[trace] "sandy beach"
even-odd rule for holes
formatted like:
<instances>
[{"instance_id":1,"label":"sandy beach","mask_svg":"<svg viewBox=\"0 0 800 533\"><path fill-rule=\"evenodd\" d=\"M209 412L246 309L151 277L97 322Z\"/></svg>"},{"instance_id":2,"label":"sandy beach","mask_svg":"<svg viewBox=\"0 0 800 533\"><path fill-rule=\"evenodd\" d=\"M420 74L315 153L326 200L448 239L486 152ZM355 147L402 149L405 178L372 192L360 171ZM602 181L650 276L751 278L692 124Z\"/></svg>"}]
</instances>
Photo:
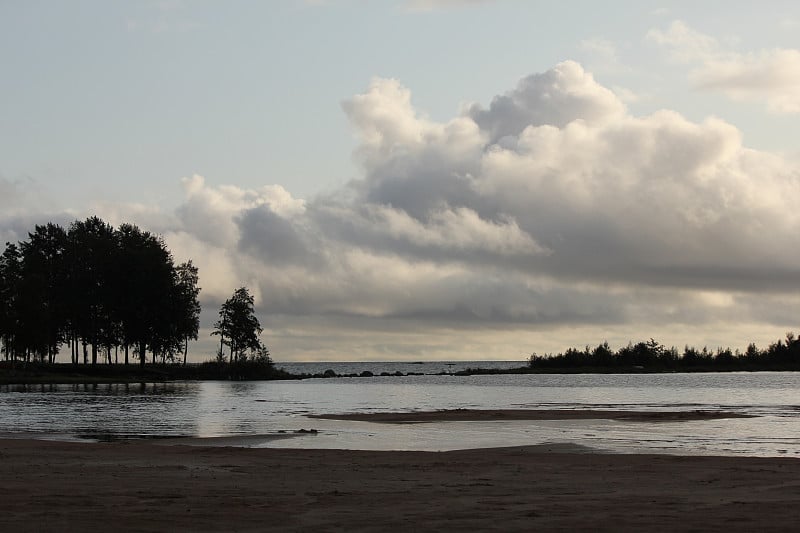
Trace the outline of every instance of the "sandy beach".
<instances>
[{"instance_id":1,"label":"sandy beach","mask_svg":"<svg viewBox=\"0 0 800 533\"><path fill-rule=\"evenodd\" d=\"M88 443L0 439L0 478L4 487L0 503L0 531L362 531L539 530L786 531L795 529L800 520L800 461L788 458L717 457L597 454L576 446L560 445L439 452L374 452L343 450L252 449L231 447L159 446L144 442Z\"/></svg>"}]
</instances>

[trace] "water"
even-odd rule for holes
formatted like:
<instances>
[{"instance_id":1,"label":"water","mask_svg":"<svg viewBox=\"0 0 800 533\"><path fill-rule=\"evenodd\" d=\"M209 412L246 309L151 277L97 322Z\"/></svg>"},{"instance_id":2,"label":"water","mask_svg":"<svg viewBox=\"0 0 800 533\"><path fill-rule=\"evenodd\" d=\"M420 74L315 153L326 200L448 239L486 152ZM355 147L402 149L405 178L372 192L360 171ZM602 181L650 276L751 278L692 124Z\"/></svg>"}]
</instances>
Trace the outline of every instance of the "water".
<instances>
[{"instance_id":1,"label":"water","mask_svg":"<svg viewBox=\"0 0 800 533\"><path fill-rule=\"evenodd\" d=\"M498 369L505 369L518 368L527 365L527 361L442 361L408 362L299 362L279 363L275 365L295 375L306 374L310 375L322 374L329 369L340 375L360 374L365 371L371 372L376 375L383 373L394 374L398 372L402 374L421 374L430 375L454 373L469 368Z\"/></svg>"},{"instance_id":2,"label":"water","mask_svg":"<svg viewBox=\"0 0 800 533\"><path fill-rule=\"evenodd\" d=\"M249 437L239 444L260 447L286 447L431 450L558 443L572 443L618 453L664 453L781 456L800 456L800 372L750 373L585 375L502 375L480 376L420 375L397 377L343 378L272 382L189 382L135 385L45 385L0 387L0 434L61 439L123 437ZM634 411L689 411L698 409L732 411L757 417L685 422L650 423L603 420L483 422L453 422L395 425L307 418L309 414L451 409L457 408L608 409ZM318 432L278 441L268 437L312 429Z\"/></svg>"}]
</instances>

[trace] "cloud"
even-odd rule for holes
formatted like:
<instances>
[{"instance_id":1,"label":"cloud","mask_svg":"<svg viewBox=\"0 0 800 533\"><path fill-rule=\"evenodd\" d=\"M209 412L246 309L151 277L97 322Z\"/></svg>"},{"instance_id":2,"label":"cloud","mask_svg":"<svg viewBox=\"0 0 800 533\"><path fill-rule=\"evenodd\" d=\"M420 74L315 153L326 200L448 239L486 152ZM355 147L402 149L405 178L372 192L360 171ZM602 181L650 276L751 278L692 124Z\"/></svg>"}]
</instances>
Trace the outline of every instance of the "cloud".
<instances>
[{"instance_id":1,"label":"cloud","mask_svg":"<svg viewBox=\"0 0 800 533\"><path fill-rule=\"evenodd\" d=\"M509 257L530 257L549 254L549 250L539 244L509 216L498 217L497 221L483 219L471 208L445 206L429 211L422 220L416 218L403 209L382 205L369 204L358 208L343 206L319 206L319 211L315 214L316 222L328 230L327 236L372 250L420 260L479 262L483 260L490 261L498 256Z\"/></svg>"},{"instance_id":2,"label":"cloud","mask_svg":"<svg viewBox=\"0 0 800 533\"><path fill-rule=\"evenodd\" d=\"M647 93L638 93L631 90L625 87L615 85L610 88L618 99L624 103L628 104L646 100L650 97Z\"/></svg>"},{"instance_id":3,"label":"cloud","mask_svg":"<svg viewBox=\"0 0 800 533\"><path fill-rule=\"evenodd\" d=\"M627 296L606 302L607 316L626 316L628 290L741 291L791 291L800 262L785 252L787 242L795 242L798 221L790 202L798 190L797 169L775 156L742 147L739 130L717 118L695 123L670 110L641 117L630 116L613 93L595 82L577 63L568 62L522 80L516 88L494 99L487 109L475 104L448 122L434 122L413 108L410 92L395 80L374 79L367 90L342 104L361 141L356 154L365 175L339 194L315 199L291 217L268 216L272 230L264 230L264 217L242 216L235 225L242 249L284 271L292 292L282 297L286 312L306 312L318 305L329 312L372 316L513 317L534 322L577 316L574 301L589 309L611 283ZM286 250L286 261L268 259L269 249L281 250L289 241L302 248ZM323 280L332 287L301 288L297 280ZM511 307L506 294L527 294ZM273 283L265 293L284 294L284 288ZM503 294L493 301L481 291L490 285L485 294Z\"/></svg>"},{"instance_id":4,"label":"cloud","mask_svg":"<svg viewBox=\"0 0 800 533\"><path fill-rule=\"evenodd\" d=\"M54 208L52 200L49 194L41 190L40 184L35 179L28 177L13 179L9 179L0 175L0 245L9 242L15 242L27 238L28 233L33 230L33 225L48 221L63 223L74 219L69 213Z\"/></svg>"},{"instance_id":5,"label":"cloud","mask_svg":"<svg viewBox=\"0 0 800 533\"><path fill-rule=\"evenodd\" d=\"M720 90L735 100L757 100L765 95L768 109L775 113L800 113L800 50L792 49L776 49L764 51L754 54L743 55L729 59L718 59L708 62L708 70L694 72L693 78L697 86L705 89Z\"/></svg>"},{"instance_id":6,"label":"cloud","mask_svg":"<svg viewBox=\"0 0 800 533\"><path fill-rule=\"evenodd\" d=\"M639 323L664 324L743 320L743 311L730 304L734 295L793 293L800 262L784 250L797 239L798 220L790 201L798 192L798 169L777 156L744 148L738 129L714 117L697 124L670 110L640 117L630 116L621 101L574 62L565 62L544 73L531 75L485 107L475 104L445 123L432 121L413 107L410 91L395 80L374 79L367 90L342 104L361 141L356 153L365 175L341 194L308 202L303 228L318 237L315 248L328 281L345 292L321 286L302 295L295 286L292 312L305 312L316 305L335 315L418 321L442 327L472 327L476 324L526 325L530 328ZM263 292L281 293L275 284ZM319 279L312 271L301 277ZM725 295L715 299L703 294Z\"/></svg>"},{"instance_id":7,"label":"cloud","mask_svg":"<svg viewBox=\"0 0 800 533\"><path fill-rule=\"evenodd\" d=\"M654 29L647 33L647 39L666 49L674 61L696 65L690 73L690 80L698 89L720 91L733 100L748 101L765 101L769 111L776 113L800 113L800 50L777 48L748 53L739 53L722 46L716 39L696 31L680 21L675 21L665 30Z\"/></svg>"},{"instance_id":8,"label":"cloud","mask_svg":"<svg viewBox=\"0 0 800 533\"><path fill-rule=\"evenodd\" d=\"M675 20L666 30L652 29L646 34L646 39L667 49L672 60L679 62L705 61L721 53L721 47L717 40L710 36L706 35L691 28L683 21Z\"/></svg>"},{"instance_id":9,"label":"cloud","mask_svg":"<svg viewBox=\"0 0 800 533\"><path fill-rule=\"evenodd\" d=\"M626 108L612 91L598 84L590 73L585 72L579 64L573 61L566 61L544 73L531 75L520 81L515 89L501 96L494 97L487 111L476 104L470 108L469 115L482 130L490 133L490 140L495 143L504 137L515 137L527 128L546 125L561 128L578 119L588 124L599 124L612 121L622 116Z\"/></svg>"},{"instance_id":10,"label":"cloud","mask_svg":"<svg viewBox=\"0 0 800 533\"><path fill-rule=\"evenodd\" d=\"M361 168L361 177L336 192L301 201L277 184L253 189L211 183L197 174L183 180L185 199L175 211L157 214L139 206L104 210L144 226L155 223L180 262L192 257L200 270L206 329L216 308L239 285L251 287L274 354L283 359L356 358L511 357L607 340L617 344L652 336L667 343L709 344L724 333L723 343L737 345L773 339L792 326L800 306L797 282L800 277L800 217L793 202L800 194L800 168L781 157L743 146L741 132L718 117L696 123L669 109L634 117L616 95L574 62L563 62L544 72L528 76L485 106L473 103L447 121L434 121L414 107L410 90L394 79L374 79L364 91L341 104L359 141L354 156ZM0 220L0 228L20 227L19 221Z\"/></svg>"}]
</instances>

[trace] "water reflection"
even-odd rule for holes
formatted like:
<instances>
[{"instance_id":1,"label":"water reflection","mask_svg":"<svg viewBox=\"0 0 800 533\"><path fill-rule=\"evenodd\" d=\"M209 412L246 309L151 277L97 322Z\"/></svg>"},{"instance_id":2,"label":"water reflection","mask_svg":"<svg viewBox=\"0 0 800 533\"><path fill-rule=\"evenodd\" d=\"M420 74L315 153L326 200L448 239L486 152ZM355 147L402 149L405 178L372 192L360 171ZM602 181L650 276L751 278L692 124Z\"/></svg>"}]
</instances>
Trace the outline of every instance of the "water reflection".
<instances>
[{"instance_id":1,"label":"water reflection","mask_svg":"<svg viewBox=\"0 0 800 533\"><path fill-rule=\"evenodd\" d=\"M0 433L42 436L88 436L96 438L183 436L205 437L289 433L310 428L321 430L316 435L281 441L266 441L249 445L370 448L441 449L460 447L517 445L564 441L617 451L651 451L769 455L800 455L800 409L790 402L800 385L800 373L756 373L752 374L714 374L482 376L413 376L398 378L335 379L286 382L189 382L144 384L8 385L0 387ZM498 423L446 423L397 426L310 419L304 415L321 413L453 409L458 408L588 408L638 410L731 410L760 415L756 418L674 423L647 424L601 420Z\"/></svg>"}]
</instances>

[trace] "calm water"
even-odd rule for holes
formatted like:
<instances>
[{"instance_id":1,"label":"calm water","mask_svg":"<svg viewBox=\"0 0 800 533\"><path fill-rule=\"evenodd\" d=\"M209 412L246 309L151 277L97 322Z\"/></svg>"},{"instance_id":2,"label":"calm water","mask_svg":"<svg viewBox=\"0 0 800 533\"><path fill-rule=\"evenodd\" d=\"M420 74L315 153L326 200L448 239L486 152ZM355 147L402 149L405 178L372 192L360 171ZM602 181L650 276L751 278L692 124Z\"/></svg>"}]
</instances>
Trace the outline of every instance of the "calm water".
<instances>
[{"instance_id":1,"label":"calm water","mask_svg":"<svg viewBox=\"0 0 800 533\"><path fill-rule=\"evenodd\" d=\"M282 368L293 374L322 374L329 368L339 375L359 374L364 371L369 371L376 375L383 373L393 374L397 372L404 374L420 374L431 375L451 373L469 368L502 369L516 368L526 366L527 361L426 361L424 362L311 362L277 363L277 367Z\"/></svg>"},{"instance_id":2,"label":"calm water","mask_svg":"<svg viewBox=\"0 0 800 533\"><path fill-rule=\"evenodd\" d=\"M780 456L800 456L800 373L718 373L706 374L586 375L510 375L461 377L442 375L327 379L281 382L193 382L135 385L64 385L8 386L0 388L0 434L58 439L155 436L251 436L243 444L261 447L290 447L439 450L475 447L524 445L561 442L579 444L607 451ZM723 410L758 415L754 418L658 424L610 421L455 422L405 425L392 425L312 419L305 415L328 413L452 409L457 408L592 408L634 410ZM272 441L264 436L289 434L302 429L316 429L319 433Z\"/></svg>"}]
</instances>

